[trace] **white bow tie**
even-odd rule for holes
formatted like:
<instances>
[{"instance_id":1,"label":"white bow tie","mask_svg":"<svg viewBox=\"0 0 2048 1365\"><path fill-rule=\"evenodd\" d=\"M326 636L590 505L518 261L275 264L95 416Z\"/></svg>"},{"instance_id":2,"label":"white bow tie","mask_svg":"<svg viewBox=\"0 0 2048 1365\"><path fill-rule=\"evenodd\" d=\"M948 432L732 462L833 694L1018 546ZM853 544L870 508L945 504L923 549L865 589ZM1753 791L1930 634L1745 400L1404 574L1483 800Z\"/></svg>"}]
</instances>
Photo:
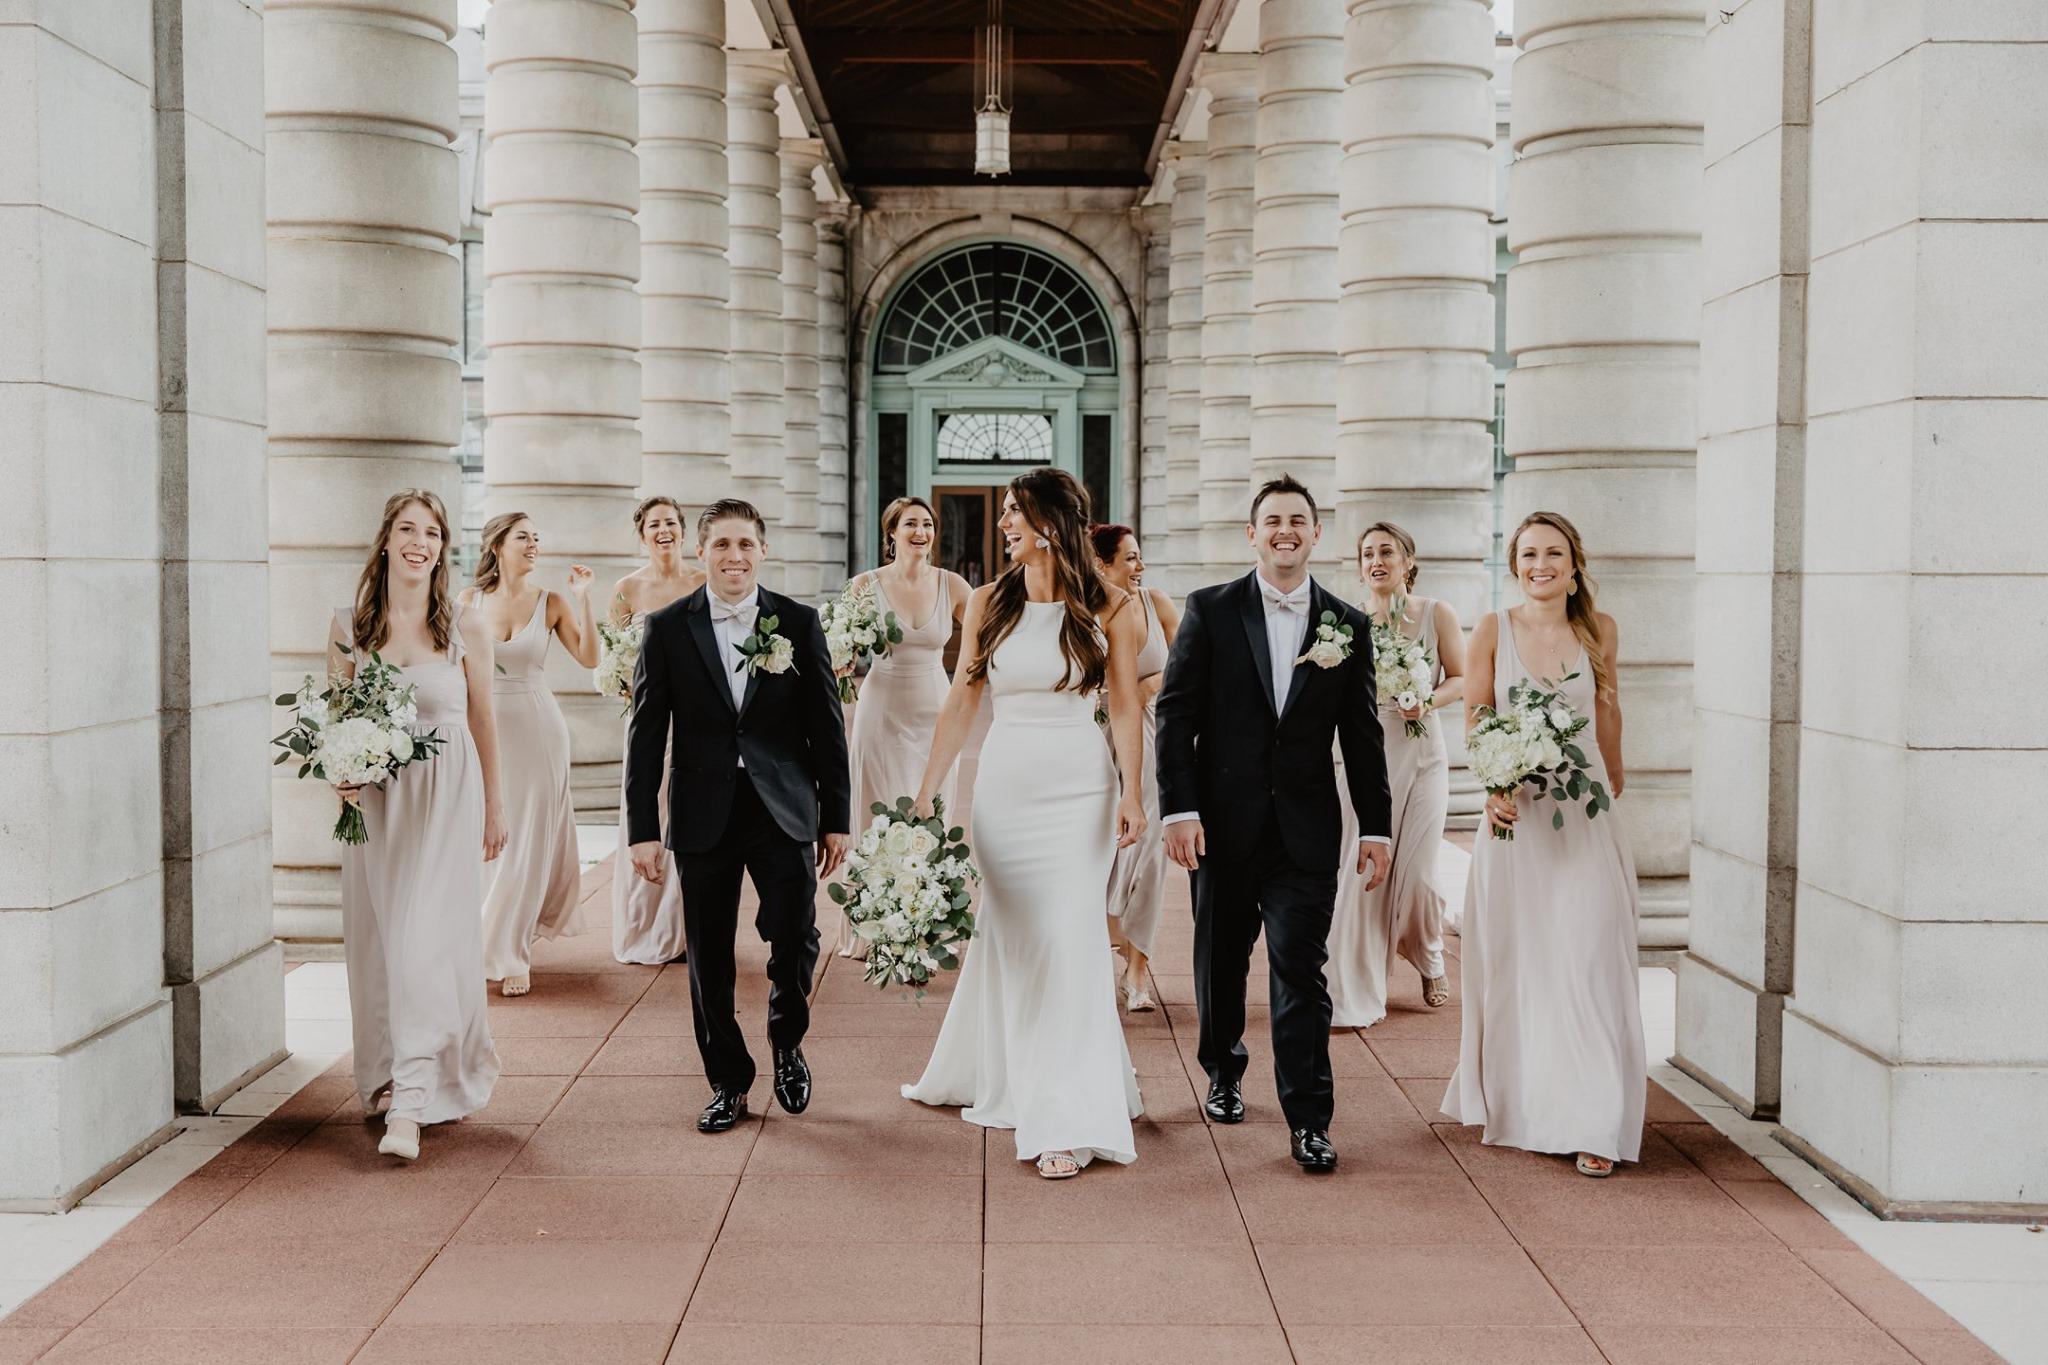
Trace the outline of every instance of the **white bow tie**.
<instances>
[{"instance_id":1,"label":"white bow tie","mask_svg":"<svg viewBox=\"0 0 2048 1365\"><path fill-rule=\"evenodd\" d=\"M751 628L758 611L757 605L749 604L733 606L715 600L712 604L712 622L736 621L744 627Z\"/></svg>"},{"instance_id":2,"label":"white bow tie","mask_svg":"<svg viewBox=\"0 0 2048 1365\"><path fill-rule=\"evenodd\" d=\"M1306 615L1309 595L1308 586L1304 586L1284 595L1262 585L1262 593L1268 612L1279 611Z\"/></svg>"}]
</instances>

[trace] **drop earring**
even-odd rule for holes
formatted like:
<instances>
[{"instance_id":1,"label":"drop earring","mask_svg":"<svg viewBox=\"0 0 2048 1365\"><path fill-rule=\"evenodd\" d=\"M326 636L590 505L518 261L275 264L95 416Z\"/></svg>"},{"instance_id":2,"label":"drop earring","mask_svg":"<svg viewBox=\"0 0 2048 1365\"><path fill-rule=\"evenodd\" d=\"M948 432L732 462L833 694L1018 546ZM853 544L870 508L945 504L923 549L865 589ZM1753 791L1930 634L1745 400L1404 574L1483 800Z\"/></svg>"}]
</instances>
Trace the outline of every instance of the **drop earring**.
<instances>
[{"instance_id":1,"label":"drop earring","mask_svg":"<svg viewBox=\"0 0 2048 1365\"><path fill-rule=\"evenodd\" d=\"M1035 544L1037 549L1047 549L1050 545L1050 541L1043 535L1035 537Z\"/></svg>"}]
</instances>

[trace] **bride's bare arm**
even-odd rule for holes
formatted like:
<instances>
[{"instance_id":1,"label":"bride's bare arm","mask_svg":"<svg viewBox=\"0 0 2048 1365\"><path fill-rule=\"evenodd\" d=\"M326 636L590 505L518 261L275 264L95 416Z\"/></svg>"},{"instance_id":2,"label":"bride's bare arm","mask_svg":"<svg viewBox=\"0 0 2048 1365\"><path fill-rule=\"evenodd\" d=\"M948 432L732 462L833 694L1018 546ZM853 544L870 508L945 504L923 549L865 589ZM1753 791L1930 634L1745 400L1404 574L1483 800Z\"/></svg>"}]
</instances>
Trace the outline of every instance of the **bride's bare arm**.
<instances>
[{"instance_id":1,"label":"bride's bare arm","mask_svg":"<svg viewBox=\"0 0 2048 1365\"><path fill-rule=\"evenodd\" d=\"M961 657L936 726L930 757L917 796L917 809L925 810L960 754L971 730L986 680L970 680L969 658L979 634L980 623L992 588L986 586L973 591L966 610L961 647Z\"/></svg>"},{"instance_id":2,"label":"bride's bare arm","mask_svg":"<svg viewBox=\"0 0 2048 1365\"><path fill-rule=\"evenodd\" d=\"M1116 611L1104 625L1109 648L1105 684L1112 740L1118 771L1125 776L1118 812L1118 847L1135 844L1144 827L1142 768L1143 757L1142 706L1137 679L1137 657L1144 644L1140 612Z\"/></svg>"}]
</instances>

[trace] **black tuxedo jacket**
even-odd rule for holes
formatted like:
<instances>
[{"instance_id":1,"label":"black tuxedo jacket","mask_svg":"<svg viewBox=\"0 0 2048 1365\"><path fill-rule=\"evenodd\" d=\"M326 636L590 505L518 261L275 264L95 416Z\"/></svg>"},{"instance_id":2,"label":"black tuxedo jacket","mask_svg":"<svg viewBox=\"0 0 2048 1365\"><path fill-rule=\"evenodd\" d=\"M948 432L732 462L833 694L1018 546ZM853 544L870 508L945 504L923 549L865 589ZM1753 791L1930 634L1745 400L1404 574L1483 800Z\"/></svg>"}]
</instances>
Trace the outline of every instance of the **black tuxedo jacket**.
<instances>
[{"instance_id":1,"label":"black tuxedo jacket","mask_svg":"<svg viewBox=\"0 0 2048 1365\"><path fill-rule=\"evenodd\" d=\"M716 846L728 822L740 761L767 811L790 838L809 844L824 834L849 832L850 781L848 747L828 647L815 609L764 588L759 591L759 618L778 617L777 631L795 644L793 667L779 675L750 670L742 705L734 705L726 664L711 619L706 587L649 615L634 680L626 759L625 794L630 842L654 841L660 837L658 794L672 727L674 745L668 846L679 854L706 852Z\"/></svg>"},{"instance_id":2,"label":"black tuxedo jacket","mask_svg":"<svg viewBox=\"0 0 2048 1365\"><path fill-rule=\"evenodd\" d=\"M1328 670L1309 662L1295 665L1287 698L1275 711L1264 601L1255 572L1239 580L1198 590L1188 599L1157 702L1157 756L1161 816L1199 812L1210 857L1231 860L1250 855L1274 812L1291 860L1302 868L1330 869L1357 851L1341 848L1342 822L1332 758L1333 740L1340 745L1349 792L1363 835L1389 835L1391 810L1382 732L1379 724L1367 619L1361 611L1312 582L1305 645L1312 643L1323 613L1332 612L1354 632L1351 657Z\"/></svg>"}]
</instances>

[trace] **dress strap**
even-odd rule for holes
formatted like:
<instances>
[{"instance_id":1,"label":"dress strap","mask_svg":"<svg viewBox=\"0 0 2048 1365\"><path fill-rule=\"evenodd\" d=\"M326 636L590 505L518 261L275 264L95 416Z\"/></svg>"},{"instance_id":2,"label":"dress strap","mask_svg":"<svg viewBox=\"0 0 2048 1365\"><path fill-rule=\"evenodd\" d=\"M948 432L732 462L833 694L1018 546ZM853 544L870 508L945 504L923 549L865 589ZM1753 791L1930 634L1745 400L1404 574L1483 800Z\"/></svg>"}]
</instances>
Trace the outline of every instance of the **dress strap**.
<instances>
[{"instance_id":1,"label":"dress strap","mask_svg":"<svg viewBox=\"0 0 2048 1365\"><path fill-rule=\"evenodd\" d=\"M458 600L452 604L449 628L449 643L446 659L450 664L459 664L465 655L466 650L462 640L460 625L462 616L466 608Z\"/></svg>"}]
</instances>

